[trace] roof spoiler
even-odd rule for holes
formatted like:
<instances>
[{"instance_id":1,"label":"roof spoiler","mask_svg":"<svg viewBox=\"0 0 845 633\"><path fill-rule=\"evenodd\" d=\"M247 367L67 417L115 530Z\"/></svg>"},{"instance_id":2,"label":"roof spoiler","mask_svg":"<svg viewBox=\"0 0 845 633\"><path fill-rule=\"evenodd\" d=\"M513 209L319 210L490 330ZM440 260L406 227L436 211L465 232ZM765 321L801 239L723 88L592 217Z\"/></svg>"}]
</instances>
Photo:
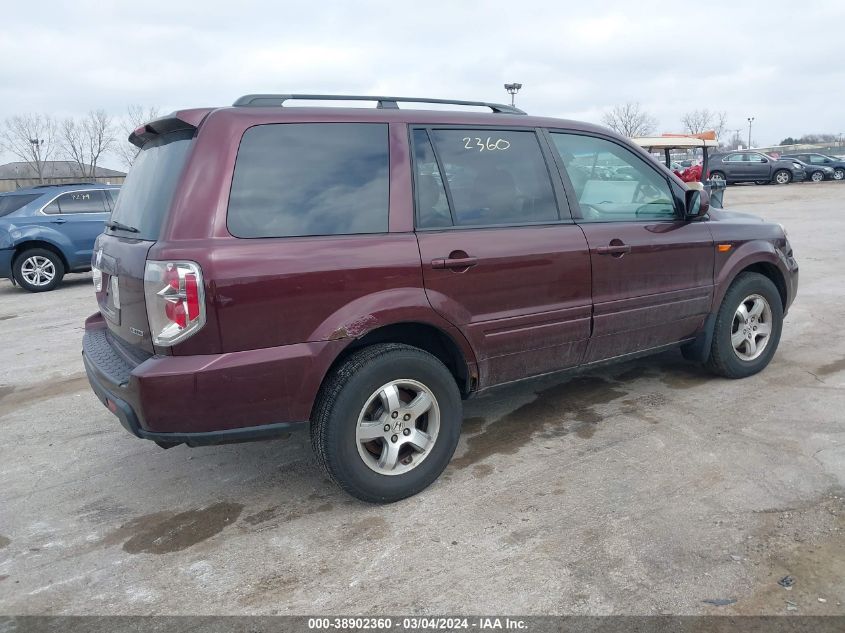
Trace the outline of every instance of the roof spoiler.
<instances>
[{"instance_id":1,"label":"roof spoiler","mask_svg":"<svg viewBox=\"0 0 845 633\"><path fill-rule=\"evenodd\" d=\"M135 129L128 137L129 142L140 148L148 141L159 135L184 130L195 130L211 110L207 108L184 110L174 112L149 122Z\"/></svg>"}]
</instances>

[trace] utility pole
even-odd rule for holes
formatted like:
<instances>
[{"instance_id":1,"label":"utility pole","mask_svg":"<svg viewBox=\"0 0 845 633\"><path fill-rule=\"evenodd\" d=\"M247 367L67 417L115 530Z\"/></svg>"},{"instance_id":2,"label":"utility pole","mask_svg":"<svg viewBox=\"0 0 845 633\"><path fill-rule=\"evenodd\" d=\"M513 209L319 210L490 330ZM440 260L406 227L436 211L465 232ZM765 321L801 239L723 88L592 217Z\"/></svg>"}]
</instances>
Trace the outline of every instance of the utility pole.
<instances>
[{"instance_id":1,"label":"utility pole","mask_svg":"<svg viewBox=\"0 0 845 633\"><path fill-rule=\"evenodd\" d=\"M505 89L511 96L511 106L515 106L515 96L522 87L522 83L507 83L503 85Z\"/></svg>"},{"instance_id":2,"label":"utility pole","mask_svg":"<svg viewBox=\"0 0 845 633\"><path fill-rule=\"evenodd\" d=\"M753 123L755 119L756 118L752 116L747 118L748 124L748 147L750 150L751 142L751 135L752 123Z\"/></svg>"},{"instance_id":3,"label":"utility pole","mask_svg":"<svg viewBox=\"0 0 845 633\"><path fill-rule=\"evenodd\" d=\"M41 148L44 142L43 139L38 139L34 138L29 140L33 147L33 154L35 159L36 167L39 183L43 185L43 173L41 157Z\"/></svg>"}]
</instances>

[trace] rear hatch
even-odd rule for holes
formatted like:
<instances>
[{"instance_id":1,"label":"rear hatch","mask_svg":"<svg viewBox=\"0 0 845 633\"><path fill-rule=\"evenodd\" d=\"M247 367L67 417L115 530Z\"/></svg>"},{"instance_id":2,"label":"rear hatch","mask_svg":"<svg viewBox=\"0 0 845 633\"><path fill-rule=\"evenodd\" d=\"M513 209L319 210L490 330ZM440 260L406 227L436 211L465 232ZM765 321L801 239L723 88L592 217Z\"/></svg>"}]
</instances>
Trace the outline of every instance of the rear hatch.
<instances>
[{"instance_id":1,"label":"rear hatch","mask_svg":"<svg viewBox=\"0 0 845 633\"><path fill-rule=\"evenodd\" d=\"M130 138L141 149L122 187L114 210L103 234L99 236L95 245L92 265L97 302L110 331L128 351L151 354L155 352L149 326L144 293L144 279L147 254L158 239L170 208L174 193L197 129L183 121L171 117L153 122L135 132Z\"/></svg>"}]
</instances>

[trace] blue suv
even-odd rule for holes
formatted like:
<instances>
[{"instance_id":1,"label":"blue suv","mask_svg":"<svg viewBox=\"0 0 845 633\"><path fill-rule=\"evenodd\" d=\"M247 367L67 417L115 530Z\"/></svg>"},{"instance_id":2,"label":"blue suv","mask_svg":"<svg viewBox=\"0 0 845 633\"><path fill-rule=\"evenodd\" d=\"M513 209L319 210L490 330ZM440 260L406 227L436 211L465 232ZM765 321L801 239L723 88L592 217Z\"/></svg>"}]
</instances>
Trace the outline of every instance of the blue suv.
<instances>
[{"instance_id":1,"label":"blue suv","mask_svg":"<svg viewBox=\"0 0 845 633\"><path fill-rule=\"evenodd\" d=\"M117 199L119 187L87 183L62 185L43 185L0 194L0 278L6 277L32 293L53 290L67 272L84 272L90 270L93 248L96 237L102 232Z\"/></svg>"}]
</instances>

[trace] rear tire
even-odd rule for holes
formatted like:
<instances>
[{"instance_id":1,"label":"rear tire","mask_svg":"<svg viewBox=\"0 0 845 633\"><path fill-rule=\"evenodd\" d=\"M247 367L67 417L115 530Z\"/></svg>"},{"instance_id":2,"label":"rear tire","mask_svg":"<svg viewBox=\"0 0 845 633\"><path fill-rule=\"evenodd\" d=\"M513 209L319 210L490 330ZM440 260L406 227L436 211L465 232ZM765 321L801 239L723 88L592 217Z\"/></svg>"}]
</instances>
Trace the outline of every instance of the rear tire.
<instances>
[{"instance_id":1,"label":"rear tire","mask_svg":"<svg viewBox=\"0 0 845 633\"><path fill-rule=\"evenodd\" d=\"M459 439L462 420L462 401L456 382L449 370L434 356L419 349L401 344L378 344L355 352L330 374L319 393L312 418L311 441L317 458L333 481L354 497L370 503L391 503L418 493L435 481L451 460Z\"/></svg>"},{"instance_id":2,"label":"rear tire","mask_svg":"<svg viewBox=\"0 0 845 633\"><path fill-rule=\"evenodd\" d=\"M782 330L783 310L780 294L772 281L763 275L749 272L740 274L729 287L717 314L709 359L706 364L707 368L715 374L729 378L743 378L758 373L769 364L778 346ZM756 310L760 310L755 318L743 319L744 315L751 318Z\"/></svg>"},{"instance_id":3,"label":"rear tire","mask_svg":"<svg viewBox=\"0 0 845 633\"><path fill-rule=\"evenodd\" d=\"M833 179L839 181L845 180L845 168L836 168L834 171Z\"/></svg>"},{"instance_id":4,"label":"rear tire","mask_svg":"<svg viewBox=\"0 0 845 633\"><path fill-rule=\"evenodd\" d=\"M43 292L53 290L61 281L65 273L65 269L60 257L52 251L42 248L30 248L19 254L13 265L13 275L18 284L27 291L34 292Z\"/></svg>"},{"instance_id":5,"label":"rear tire","mask_svg":"<svg viewBox=\"0 0 845 633\"><path fill-rule=\"evenodd\" d=\"M811 174L810 179L811 181L816 182L821 182L824 180L824 176L823 172L819 171L816 171Z\"/></svg>"},{"instance_id":6,"label":"rear tire","mask_svg":"<svg viewBox=\"0 0 845 633\"><path fill-rule=\"evenodd\" d=\"M787 170L782 169L775 172L773 178L773 182L777 184L782 185L789 184L792 180L792 174Z\"/></svg>"}]
</instances>

